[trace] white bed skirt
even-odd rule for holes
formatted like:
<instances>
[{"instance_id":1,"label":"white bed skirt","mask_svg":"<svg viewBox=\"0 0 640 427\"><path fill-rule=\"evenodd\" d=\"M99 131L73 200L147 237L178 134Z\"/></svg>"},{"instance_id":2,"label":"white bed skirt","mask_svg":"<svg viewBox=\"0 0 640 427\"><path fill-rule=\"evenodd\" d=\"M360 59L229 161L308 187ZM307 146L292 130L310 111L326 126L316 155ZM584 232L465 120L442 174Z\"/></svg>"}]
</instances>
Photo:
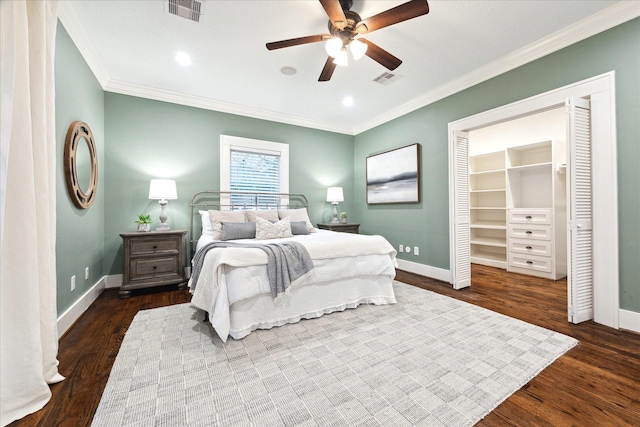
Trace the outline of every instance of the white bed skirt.
<instances>
[{"instance_id":1,"label":"white bed skirt","mask_svg":"<svg viewBox=\"0 0 640 427\"><path fill-rule=\"evenodd\" d=\"M303 319L317 318L325 314L356 307L361 304L372 304L379 305L396 303L393 288L393 278L388 275L382 276L360 276L338 281L307 284L290 288L290 292L274 300L271 294L262 294L233 303L230 308L230 336L237 340L249 335L254 329L267 329L289 323L295 323Z\"/></svg>"}]
</instances>

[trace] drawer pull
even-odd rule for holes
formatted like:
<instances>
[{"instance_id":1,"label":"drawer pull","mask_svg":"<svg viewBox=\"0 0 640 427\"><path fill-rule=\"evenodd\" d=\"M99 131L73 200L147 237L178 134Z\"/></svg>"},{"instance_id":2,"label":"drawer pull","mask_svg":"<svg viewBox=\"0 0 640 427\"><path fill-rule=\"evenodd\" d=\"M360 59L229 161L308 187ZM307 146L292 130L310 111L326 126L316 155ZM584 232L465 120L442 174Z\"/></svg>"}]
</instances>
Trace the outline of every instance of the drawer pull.
<instances>
[{"instance_id":1,"label":"drawer pull","mask_svg":"<svg viewBox=\"0 0 640 427\"><path fill-rule=\"evenodd\" d=\"M528 215L524 218L528 219L532 219L532 216L530 215Z\"/></svg>"},{"instance_id":2,"label":"drawer pull","mask_svg":"<svg viewBox=\"0 0 640 427\"><path fill-rule=\"evenodd\" d=\"M157 247L159 246L155 245L154 244L153 249L157 249Z\"/></svg>"},{"instance_id":3,"label":"drawer pull","mask_svg":"<svg viewBox=\"0 0 640 427\"><path fill-rule=\"evenodd\" d=\"M527 251L528 250L531 250L532 248L532 246L526 246Z\"/></svg>"},{"instance_id":4,"label":"drawer pull","mask_svg":"<svg viewBox=\"0 0 640 427\"><path fill-rule=\"evenodd\" d=\"M533 264L533 261L529 260L525 262L528 264L531 265Z\"/></svg>"},{"instance_id":5,"label":"drawer pull","mask_svg":"<svg viewBox=\"0 0 640 427\"><path fill-rule=\"evenodd\" d=\"M527 229L526 234L530 235L531 233L532 235L532 231L528 230Z\"/></svg>"},{"instance_id":6,"label":"drawer pull","mask_svg":"<svg viewBox=\"0 0 640 427\"><path fill-rule=\"evenodd\" d=\"M153 269L157 269L157 266L155 265L154 264Z\"/></svg>"}]
</instances>

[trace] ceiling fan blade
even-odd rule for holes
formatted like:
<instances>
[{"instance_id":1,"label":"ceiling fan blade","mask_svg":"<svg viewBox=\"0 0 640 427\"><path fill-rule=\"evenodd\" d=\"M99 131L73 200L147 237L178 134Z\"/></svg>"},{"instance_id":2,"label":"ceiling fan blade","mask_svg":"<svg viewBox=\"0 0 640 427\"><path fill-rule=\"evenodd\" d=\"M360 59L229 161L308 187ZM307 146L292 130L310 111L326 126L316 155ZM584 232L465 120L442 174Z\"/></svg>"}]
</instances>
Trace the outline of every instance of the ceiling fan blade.
<instances>
[{"instance_id":1,"label":"ceiling fan blade","mask_svg":"<svg viewBox=\"0 0 640 427\"><path fill-rule=\"evenodd\" d=\"M268 50L272 50L294 46L325 41L332 36L329 34L320 34L318 35L308 36L267 43L266 46Z\"/></svg>"},{"instance_id":2,"label":"ceiling fan blade","mask_svg":"<svg viewBox=\"0 0 640 427\"><path fill-rule=\"evenodd\" d=\"M330 20L334 26L342 30L347 25L347 20L339 0L320 0L320 4L321 3Z\"/></svg>"},{"instance_id":3,"label":"ceiling fan blade","mask_svg":"<svg viewBox=\"0 0 640 427\"><path fill-rule=\"evenodd\" d=\"M333 58L329 55L320 76L318 80L320 82L325 81L329 81L331 78L334 71L337 65L333 62Z\"/></svg>"},{"instance_id":4,"label":"ceiling fan blade","mask_svg":"<svg viewBox=\"0 0 640 427\"><path fill-rule=\"evenodd\" d=\"M362 34L373 31L420 16L427 14L429 12L429 8L427 0L412 0L408 2L363 20L356 26L355 31Z\"/></svg>"},{"instance_id":5,"label":"ceiling fan blade","mask_svg":"<svg viewBox=\"0 0 640 427\"><path fill-rule=\"evenodd\" d=\"M362 38L358 38L358 40L368 45L367 52L364 54L385 67L390 70L396 69L402 62L401 60L375 44L367 40Z\"/></svg>"}]
</instances>

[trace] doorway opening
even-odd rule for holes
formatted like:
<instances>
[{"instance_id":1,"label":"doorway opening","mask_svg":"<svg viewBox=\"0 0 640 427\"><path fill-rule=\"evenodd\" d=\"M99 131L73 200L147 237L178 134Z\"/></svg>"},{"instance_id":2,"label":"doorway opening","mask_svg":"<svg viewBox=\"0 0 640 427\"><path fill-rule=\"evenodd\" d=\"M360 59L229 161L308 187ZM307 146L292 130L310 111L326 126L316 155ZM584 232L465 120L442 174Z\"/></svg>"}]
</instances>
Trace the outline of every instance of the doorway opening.
<instances>
[{"instance_id":1,"label":"doorway opening","mask_svg":"<svg viewBox=\"0 0 640 427\"><path fill-rule=\"evenodd\" d=\"M594 321L618 329L619 306L617 200L614 71L492 110L449 123L450 153L450 211L452 215L450 235L451 245L451 282L456 289L471 286L471 238L470 225L471 219L469 185L469 132L501 123L564 106L569 98L590 98L591 137L589 178L593 185L590 191L589 206L593 214L593 222L589 221L589 229L593 231L589 240L598 241L598 246L590 245L588 249L594 268L588 269L590 291L593 296L591 315ZM575 248L570 247L567 263L571 265L575 257ZM567 151L572 152L579 148L574 142L568 141ZM575 182L570 179L568 191L576 193ZM573 318L572 307L568 307L569 318ZM576 279L583 282L584 274ZM572 300L572 295L567 299Z\"/></svg>"}]
</instances>

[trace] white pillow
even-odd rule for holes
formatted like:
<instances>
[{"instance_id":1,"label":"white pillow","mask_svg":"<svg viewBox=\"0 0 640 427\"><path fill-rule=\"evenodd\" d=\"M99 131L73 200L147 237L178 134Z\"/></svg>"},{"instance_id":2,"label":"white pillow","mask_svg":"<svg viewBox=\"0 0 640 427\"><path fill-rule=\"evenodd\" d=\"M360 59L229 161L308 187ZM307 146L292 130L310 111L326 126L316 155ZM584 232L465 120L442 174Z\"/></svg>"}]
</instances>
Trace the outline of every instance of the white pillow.
<instances>
[{"instance_id":1,"label":"white pillow","mask_svg":"<svg viewBox=\"0 0 640 427\"><path fill-rule=\"evenodd\" d=\"M208 211L199 210L199 213L201 217L201 226L202 231L201 235L204 235L212 237L213 235L213 230L210 218Z\"/></svg>"},{"instance_id":2,"label":"white pillow","mask_svg":"<svg viewBox=\"0 0 640 427\"><path fill-rule=\"evenodd\" d=\"M270 221L277 221L280 219L278 215L278 211L275 209L268 210L247 210L247 220L250 222L256 222L256 216Z\"/></svg>"},{"instance_id":3,"label":"white pillow","mask_svg":"<svg viewBox=\"0 0 640 427\"><path fill-rule=\"evenodd\" d=\"M212 228L212 236L214 240L221 240L222 236L221 232L222 230L222 222L246 222L246 211L225 211L209 210L208 212Z\"/></svg>"},{"instance_id":4,"label":"white pillow","mask_svg":"<svg viewBox=\"0 0 640 427\"><path fill-rule=\"evenodd\" d=\"M278 212L280 219L284 219L288 216L291 222L302 221L306 221L307 231L310 233L316 232L308 216L307 209L305 208L298 209L280 209Z\"/></svg>"},{"instance_id":5,"label":"white pillow","mask_svg":"<svg viewBox=\"0 0 640 427\"><path fill-rule=\"evenodd\" d=\"M256 232L255 237L257 240L261 240L292 237L292 236L289 218L284 219L273 223L260 217L256 217Z\"/></svg>"}]
</instances>

